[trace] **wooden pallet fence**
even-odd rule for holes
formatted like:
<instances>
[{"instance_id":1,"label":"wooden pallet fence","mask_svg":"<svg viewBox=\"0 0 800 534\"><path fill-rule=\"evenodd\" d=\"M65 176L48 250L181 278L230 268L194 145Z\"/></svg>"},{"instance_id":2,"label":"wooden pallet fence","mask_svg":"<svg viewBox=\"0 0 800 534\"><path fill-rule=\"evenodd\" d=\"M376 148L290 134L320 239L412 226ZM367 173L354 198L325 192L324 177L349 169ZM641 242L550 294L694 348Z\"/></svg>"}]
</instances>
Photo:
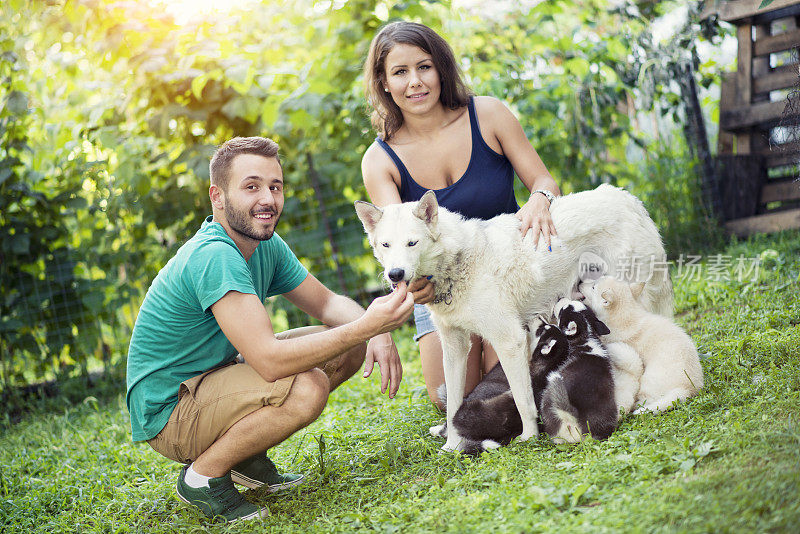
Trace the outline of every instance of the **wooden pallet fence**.
<instances>
[{"instance_id":1,"label":"wooden pallet fence","mask_svg":"<svg viewBox=\"0 0 800 534\"><path fill-rule=\"evenodd\" d=\"M800 228L800 166L800 102L796 102L794 112L791 103L800 100L800 74L797 51L800 46L800 0L775 0L762 8L762 0L738 0L728 1L708 0L703 16L717 15L719 20L735 24L738 43L737 70L724 76L721 83L718 153L718 188L720 215L729 231L741 236L757 232L771 232L789 228Z\"/></svg>"}]
</instances>

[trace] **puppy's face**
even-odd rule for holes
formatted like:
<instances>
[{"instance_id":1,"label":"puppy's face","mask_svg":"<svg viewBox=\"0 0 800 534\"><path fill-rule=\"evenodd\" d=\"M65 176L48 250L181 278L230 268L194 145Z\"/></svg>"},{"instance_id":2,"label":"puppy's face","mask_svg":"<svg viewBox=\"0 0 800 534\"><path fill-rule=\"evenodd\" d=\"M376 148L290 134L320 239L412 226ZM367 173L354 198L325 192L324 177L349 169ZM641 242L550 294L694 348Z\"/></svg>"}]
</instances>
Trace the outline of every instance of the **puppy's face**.
<instances>
[{"instance_id":1,"label":"puppy's face","mask_svg":"<svg viewBox=\"0 0 800 534\"><path fill-rule=\"evenodd\" d=\"M563 299L556 304L555 312L558 318L558 323L559 327L565 336L569 339L587 339L588 337L604 335L610 333L608 327L595 315L593 311L581 302Z\"/></svg>"},{"instance_id":2,"label":"puppy's face","mask_svg":"<svg viewBox=\"0 0 800 534\"><path fill-rule=\"evenodd\" d=\"M569 343L567 339L557 326L545 323L539 326L535 332L538 337L538 341L532 355L530 366L533 380L537 380L537 377L541 377L558 368L564 362L569 358Z\"/></svg>"},{"instance_id":3,"label":"puppy's face","mask_svg":"<svg viewBox=\"0 0 800 534\"><path fill-rule=\"evenodd\" d=\"M584 302L601 318L607 318L634 301L641 293L644 287L643 283L630 284L610 276L604 276L594 282L581 284L580 291L586 297Z\"/></svg>"},{"instance_id":4,"label":"puppy's face","mask_svg":"<svg viewBox=\"0 0 800 534\"><path fill-rule=\"evenodd\" d=\"M559 328L554 325L544 323L538 327L536 333L538 340L534 356L539 356L547 358L554 357L560 352L560 345L566 345L566 338Z\"/></svg>"},{"instance_id":5,"label":"puppy's face","mask_svg":"<svg viewBox=\"0 0 800 534\"><path fill-rule=\"evenodd\" d=\"M601 277L600 279L580 284L579 289L585 298L583 302L597 313L601 317L606 317L615 304L616 300L613 290L605 279L610 277Z\"/></svg>"}]
</instances>

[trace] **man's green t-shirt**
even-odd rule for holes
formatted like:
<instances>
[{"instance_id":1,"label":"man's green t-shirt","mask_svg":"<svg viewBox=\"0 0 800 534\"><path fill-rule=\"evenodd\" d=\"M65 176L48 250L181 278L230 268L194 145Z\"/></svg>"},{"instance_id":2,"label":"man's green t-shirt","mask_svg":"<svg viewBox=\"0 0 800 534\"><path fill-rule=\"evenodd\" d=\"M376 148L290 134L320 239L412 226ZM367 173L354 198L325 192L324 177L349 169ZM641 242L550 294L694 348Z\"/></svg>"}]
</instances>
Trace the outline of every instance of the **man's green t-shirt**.
<instances>
[{"instance_id":1,"label":"man's green t-shirt","mask_svg":"<svg viewBox=\"0 0 800 534\"><path fill-rule=\"evenodd\" d=\"M131 417L133 441L148 440L156 436L166 424L178 400L179 386L183 381L233 360L238 352L224 335L209 308L229 291L254 294L260 299L294 290L309 274L283 240L275 233L271 239L261 242L247 262L238 248L220 224L208 217L197 232L158 273L144 299L133 330L127 362L127 404Z\"/></svg>"}]
</instances>

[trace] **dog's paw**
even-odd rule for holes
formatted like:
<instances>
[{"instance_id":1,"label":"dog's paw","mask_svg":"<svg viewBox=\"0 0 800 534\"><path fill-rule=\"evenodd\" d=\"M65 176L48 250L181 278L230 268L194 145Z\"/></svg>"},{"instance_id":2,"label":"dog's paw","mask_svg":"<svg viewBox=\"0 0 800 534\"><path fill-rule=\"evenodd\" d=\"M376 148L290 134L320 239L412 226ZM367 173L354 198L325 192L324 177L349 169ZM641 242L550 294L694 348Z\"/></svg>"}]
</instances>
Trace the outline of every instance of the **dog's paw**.
<instances>
[{"instance_id":1,"label":"dog's paw","mask_svg":"<svg viewBox=\"0 0 800 534\"><path fill-rule=\"evenodd\" d=\"M497 449L501 447L501 444L493 440L489 439L481 441L481 448L485 451Z\"/></svg>"},{"instance_id":2,"label":"dog's paw","mask_svg":"<svg viewBox=\"0 0 800 534\"><path fill-rule=\"evenodd\" d=\"M660 411L656 403L654 402L645 403L644 401L640 401L635 409L631 413L635 415L639 415L647 413L656 414Z\"/></svg>"},{"instance_id":3,"label":"dog's paw","mask_svg":"<svg viewBox=\"0 0 800 534\"><path fill-rule=\"evenodd\" d=\"M647 413L655 415L658 415L668 410L671 406L664 407L659 405L657 402L655 402L642 406L638 408L632 412L634 415L638 415Z\"/></svg>"},{"instance_id":4,"label":"dog's paw","mask_svg":"<svg viewBox=\"0 0 800 534\"><path fill-rule=\"evenodd\" d=\"M519 441L527 441L531 439L537 439L539 434L538 429L535 424L533 429L529 431L523 431L518 438Z\"/></svg>"},{"instance_id":5,"label":"dog's paw","mask_svg":"<svg viewBox=\"0 0 800 534\"><path fill-rule=\"evenodd\" d=\"M441 447L441 451L445 452L456 451L462 451L464 448L464 442L460 437L456 439L450 439Z\"/></svg>"},{"instance_id":6,"label":"dog's paw","mask_svg":"<svg viewBox=\"0 0 800 534\"><path fill-rule=\"evenodd\" d=\"M437 425L430 427L429 431L432 436L446 438L447 436L447 427L446 423L442 423L444 424Z\"/></svg>"}]
</instances>

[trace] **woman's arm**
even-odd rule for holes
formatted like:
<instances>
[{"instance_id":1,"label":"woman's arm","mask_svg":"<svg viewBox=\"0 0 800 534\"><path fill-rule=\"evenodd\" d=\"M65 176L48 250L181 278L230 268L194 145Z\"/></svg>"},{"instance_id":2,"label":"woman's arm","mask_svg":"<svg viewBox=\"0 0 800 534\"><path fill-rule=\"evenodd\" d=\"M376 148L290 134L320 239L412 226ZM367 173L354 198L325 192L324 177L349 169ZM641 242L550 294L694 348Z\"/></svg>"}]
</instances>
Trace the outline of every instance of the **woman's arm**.
<instances>
[{"instance_id":1,"label":"woman's arm","mask_svg":"<svg viewBox=\"0 0 800 534\"><path fill-rule=\"evenodd\" d=\"M394 163L385 151L375 142L367 150L362 159L362 176L369 197L372 203L380 207L392 204L398 204L402 202L399 191L400 178ZM425 304L432 301L435 295L435 285L425 278L418 278L410 283L408 289L414 296L415 304Z\"/></svg>"},{"instance_id":2,"label":"woman's arm","mask_svg":"<svg viewBox=\"0 0 800 534\"><path fill-rule=\"evenodd\" d=\"M390 204L398 204L402 202L400 196L399 189L400 177L393 162L383 149L375 141L367 150L362 159L362 176L370 201L381 208Z\"/></svg>"},{"instance_id":3,"label":"woman's arm","mask_svg":"<svg viewBox=\"0 0 800 534\"><path fill-rule=\"evenodd\" d=\"M505 104L496 98L483 96L476 98L476 108L484 137L491 137L487 142L491 146L493 141L499 145L500 150L510 161L516 173L528 190L533 193L517 214L522 222L521 230L524 235L531 228L535 235L541 232L544 236L546 245L550 247L550 236L557 234L549 212L549 201L544 194L533 192L541 189L549 191L557 196L561 194L559 187L548 171L535 149L528 140L519 122Z\"/></svg>"}]
</instances>

